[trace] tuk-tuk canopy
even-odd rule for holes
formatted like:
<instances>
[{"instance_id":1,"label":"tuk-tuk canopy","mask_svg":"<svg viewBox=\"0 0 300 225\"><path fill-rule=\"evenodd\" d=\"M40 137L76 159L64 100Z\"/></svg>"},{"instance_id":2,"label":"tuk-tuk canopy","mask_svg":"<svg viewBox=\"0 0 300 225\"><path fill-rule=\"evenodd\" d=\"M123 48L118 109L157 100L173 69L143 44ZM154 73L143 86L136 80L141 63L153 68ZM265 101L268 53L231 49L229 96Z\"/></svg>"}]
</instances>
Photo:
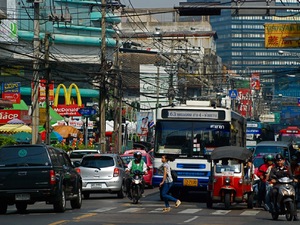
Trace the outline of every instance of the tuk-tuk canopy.
<instances>
[{"instance_id":1,"label":"tuk-tuk canopy","mask_svg":"<svg viewBox=\"0 0 300 225\"><path fill-rule=\"evenodd\" d=\"M249 159L252 155L252 152L245 147L229 146L221 146L223 147L218 147L213 150L211 154L211 158L212 160L227 159L235 159L245 161Z\"/></svg>"}]
</instances>

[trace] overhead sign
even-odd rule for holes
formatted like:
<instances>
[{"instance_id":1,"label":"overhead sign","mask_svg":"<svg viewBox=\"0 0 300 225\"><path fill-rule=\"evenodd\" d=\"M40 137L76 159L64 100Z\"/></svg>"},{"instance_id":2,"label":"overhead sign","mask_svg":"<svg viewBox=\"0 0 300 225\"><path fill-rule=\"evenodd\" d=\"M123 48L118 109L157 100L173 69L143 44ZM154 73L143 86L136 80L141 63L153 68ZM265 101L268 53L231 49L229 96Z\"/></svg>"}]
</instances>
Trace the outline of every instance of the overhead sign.
<instances>
[{"instance_id":1,"label":"overhead sign","mask_svg":"<svg viewBox=\"0 0 300 225\"><path fill-rule=\"evenodd\" d=\"M238 91L236 90L229 90L229 97L232 99L236 99L238 96Z\"/></svg>"},{"instance_id":2,"label":"overhead sign","mask_svg":"<svg viewBox=\"0 0 300 225\"><path fill-rule=\"evenodd\" d=\"M251 76L251 81L250 86L251 84L251 90L260 90L260 73L252 73Z\"/></svg>"},{"instance_id":3,"label":"overhead sign","mask_svg":"<svg viewBox=\"0 0 300 225\"><path fill-rule=\"evenodd\" d=\"M278 23L272 23L268 24L265 24L265 47L268 48L290 48L299 47L300 45L300 25L297 23L290 23L286 24Z\"/></svg>"},{"instance_id":4,"label":"overhead sign","mask_svg":"<svg viewBox=\"0 0 300 225\"><path fill-rule=\"evenodd\" d=\"M79 113L84 116L89 116L94 115L98 112L93 108L91 107L85 107L87 108L82 108L78 110Z\"/></svg>"},{"instance_id":5,"label":"overhead sign","mask_svg":"<svg viewBox=\"0 0 300 225\"><path fill-rule=\"evenodd\" d=\"M10 120L17 118L19 119L21 118L20 113L21 115L21 111L19 110L0 110L0 124L5 124Z\"/></svg>"}]
</instances>

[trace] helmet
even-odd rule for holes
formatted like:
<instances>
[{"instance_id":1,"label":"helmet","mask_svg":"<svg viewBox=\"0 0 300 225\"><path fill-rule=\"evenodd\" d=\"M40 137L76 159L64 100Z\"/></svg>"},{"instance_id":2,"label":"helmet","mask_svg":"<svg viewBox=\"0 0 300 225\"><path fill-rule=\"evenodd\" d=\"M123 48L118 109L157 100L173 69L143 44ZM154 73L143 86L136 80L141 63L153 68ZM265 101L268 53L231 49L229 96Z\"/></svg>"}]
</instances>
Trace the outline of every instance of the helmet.
<instances>
[{"instance_id":1,"label":"helmet","mask_svg":"<svg viewBox=\"0 0 300 225\"><path fill-rule=\"evenodd\" d=\"M266 154L268 155L264 155L264 161L266 162L270 161L274 161L274 156L271 154Z\"/></svg>"},{"instance_id":2,"label":"helmet","mask_svg":"<svg viewBox=\"0 0 300 225\"><path fill-rule=\"evenodd\" d=\"M138 151L136 152L134 152L134 158L138 160L141 159L142 153Z\"/></svg>"},{"instance_id":3,"label":"helmet","mask_svg":"<svg viewBox=\"0 0 300 225\"><path fill-rule=\"evenodd\" d=\"M275 159L277 160L275 161L284 160L284 157L280 154L276 154Z\"/></svg>"}]
</instances>

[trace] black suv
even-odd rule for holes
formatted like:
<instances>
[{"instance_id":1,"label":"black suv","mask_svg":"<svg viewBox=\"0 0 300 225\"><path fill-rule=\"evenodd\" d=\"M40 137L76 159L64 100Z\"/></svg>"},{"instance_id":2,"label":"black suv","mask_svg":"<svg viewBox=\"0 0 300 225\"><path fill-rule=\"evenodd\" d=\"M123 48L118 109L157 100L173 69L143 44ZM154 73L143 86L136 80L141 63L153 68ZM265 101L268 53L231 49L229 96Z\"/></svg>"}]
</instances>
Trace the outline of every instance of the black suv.
<instances>
[{"instance_id":1,"label":"black suv","mask_svg":"<svg viewBox=\"0 0 300 225\"><path fill-rule=\"evenodd\" d=\"M5 214L7 211L7 206L15 204L18 211L22 213L26 211L28 204L33 204L38 201L44 201L48 204L53 204L54 211L59 212L64 212L66 208L66 200L70 200L72 209L81 208L82 200L82 180L80 175L73 166L66 152L60 149L45 145L21 145L5 146L0 149L0 214Z\"/></svg>"}]
</instances>

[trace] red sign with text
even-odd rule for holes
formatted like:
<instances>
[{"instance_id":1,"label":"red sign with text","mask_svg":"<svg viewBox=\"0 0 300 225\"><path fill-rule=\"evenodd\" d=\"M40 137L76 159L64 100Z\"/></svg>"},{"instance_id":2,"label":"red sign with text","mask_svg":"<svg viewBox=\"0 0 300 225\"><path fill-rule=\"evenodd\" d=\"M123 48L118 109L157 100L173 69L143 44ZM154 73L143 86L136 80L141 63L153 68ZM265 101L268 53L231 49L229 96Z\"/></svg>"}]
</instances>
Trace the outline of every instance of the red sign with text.
<instances>
[{"instance_id":1,"label":"red sign with text","mask_svg":"<svg viewBox=\"0 0 300 225\"><path fill-rule=\"evenodd\" d=\"M21 110L0 110L0 124L5 124L9 121L15 118L21 119Z\"/></svg>"},{"instance_id":2,"label":"red sign with text","mask_svg":"<svg viewBox=\"0 0 300 225\"><path fill-rule=\"evenodd\" d=\"M251 117L252 113L252 107L251 90L249 89L238 89L238 95L239 105L238 109L240 114L246 117Z\"/></svg>"},{"instance_id":3,"label":"red sign with text","mask_svg":"<svg viewBox=\"0 0 300 225\"><path fill-rule=\"evenodd\" d=\"M52 107L59 115L64 116L81 116L81 115L78 111L78 110L83 107L80 107L76 104L69 105L65 105L59 104L61 105L57 105L57 107Z\"/></svg>"}]
</instances>

